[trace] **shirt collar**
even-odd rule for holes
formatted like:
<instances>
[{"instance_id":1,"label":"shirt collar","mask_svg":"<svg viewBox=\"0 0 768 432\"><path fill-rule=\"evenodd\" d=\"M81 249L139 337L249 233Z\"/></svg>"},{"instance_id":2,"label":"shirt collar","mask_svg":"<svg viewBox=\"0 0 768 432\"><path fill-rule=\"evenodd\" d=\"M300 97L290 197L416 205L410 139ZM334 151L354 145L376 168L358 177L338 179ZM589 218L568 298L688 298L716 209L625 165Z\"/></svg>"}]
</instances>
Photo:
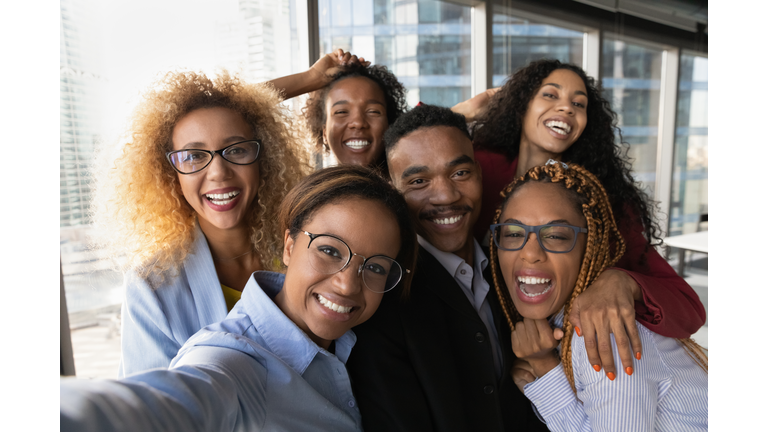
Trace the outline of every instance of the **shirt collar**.
<instances>
[{"instance_id":1,"label":"shirt collar","mask_svg":"<svg viewBox=\"0 0 768 432\"><path fill-rule=\"evenodd\" d=\"M301 329L282 312L274 302L275 296L282 290L285 279L285 275L279 273L264 271L257 271L252 274L245 287L240 302L234 307L244 309L259 334L264 340L270 350L298 373L303 374L306 369L318 353L328 356L333 355L313 342ZM350 330L336 340L335 349L336 357L345 364L356 341L356 335Z\"/></svg>"},{"instance_id":2,"label":"shirt collar","mask_svg":"<svg viewBox=\"0 0 768 432\"><path fill-rule=\"evenodd\" d=\"M417 239L420 245L438 260L449 273L455 277L456 274L464 260L453 253L445 252L438 249L422 236L418 235ZM488 260L479 243L473 237L472 239L474 247L474 257L475 263L479 263L479 266L468 263L473 269L478 270L482 273L488 265Z\"/></svg>"}]
</instances>

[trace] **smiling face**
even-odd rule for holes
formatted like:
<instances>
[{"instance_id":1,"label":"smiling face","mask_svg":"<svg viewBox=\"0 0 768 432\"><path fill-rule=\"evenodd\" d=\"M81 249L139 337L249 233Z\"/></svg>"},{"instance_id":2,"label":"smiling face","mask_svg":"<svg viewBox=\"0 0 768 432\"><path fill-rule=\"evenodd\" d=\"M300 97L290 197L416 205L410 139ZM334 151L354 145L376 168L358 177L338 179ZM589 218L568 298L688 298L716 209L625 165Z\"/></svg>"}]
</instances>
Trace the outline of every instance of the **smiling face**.
<instances>
[{"instance_id":1,"label":"smiling face","mask_svg":"<svg viewBox=\"0 0 768 432\"><path fill-rule=\"evenodd\" d=\"M329 91L325 100L326 121L323 130L323 138L339 162L367 166L371 166L379 162L383 157L384 144L382 138L388 126L386 99L383 91L373 80L363 77L349 77L336 82Z\"/></svg>"},{"instance_id":2,"label":"smiling face","mask_svg":"<svg viewBox=\"0 0 768 432\"><path fill-rule=\"evenodd\" d=\"M446 126L439 126L418 129L401 138L390 152L388 162L390 174L397 189L404 195L412 217L416 224L417 232L439 250L455 254L471 263L473 247L472 229L479 215L481 204L482 188L480 167L475 161L471 141L457 128Z\"/></svg>"},{"instance_id":3,"label":"smiling face","mask_svg":"<svg viewBox=\"0 0 768 432\"><path fill-rule=\"evenodd\" d=\"M531 233L523 248L517 251L498 250L498 258L504 280L517 310L525 318L544 319L556 313L562 308L572 292L578 277L587 242L587 234L579 234L574 249L567 253L551 253L542 249L536 238L536 234ZM559 223L586 228L586 221L582 213L577 211L571 199L559 184L531 182L520 187L508 201L499 219L499 223L519 223L531 226Z\"/></svg>"},{"instance_id":4,"label":"smiling face","mask_svg":"<svg viewBox=\"0 0 768 432\"><path fill-rule=\"evenodd\" d=\"M294 238L286 231L283 260L287 267L284 287L275 300L278 307L316 343L323 348L328 348L330 342L342 336L345 332L369 319L378 307L384 294L374 292L366 288L358 270L365 259L355 255L344 270L330 275L321 273L314 269L310 262L309 236L301 233ZM315 234L332 234L347 243L353 253L367 257L382 255L392 258L397 257L400 247L400 232L398 223L391 210L378 201L356 198L349 198L339 202L325 205L317 210L308 222L300 229Z\"/></svg>"},{"instance_id":5,"label":"smiling face","mask_svg":"<svg viewBox=\"0 0 768 432\"><path fill-rule=\"evenodd\" d=\"M533 153L542 152L553 158L557 158L571 146L580 136L587 124L587 90L581 78L574 72L564 69L557 69L544 79L541 86L529 103L523 121L520 145L522 153L524 147Z\"/></svg>"},{"instance_id":6,"label":"smiling face","mask_svg":"<svg viewBox=\"0 0 768 432\"><path fill-rule=\"evenodd\" d=\"M204 232L210 233L212 229L224 230L243 227L246 222L246 216L257 193L260 180L259 161L249 165L235 165L216 155L207 167L201 171L191 174L177 174L182 192L186 200L198 215L198 220ZM239 114L229 108L217 107L196 109L183 117L175 124L172 135L173 150L190 149L219 150L237 142L254 138L252 129Z\"/></svg>"}]
</instances>

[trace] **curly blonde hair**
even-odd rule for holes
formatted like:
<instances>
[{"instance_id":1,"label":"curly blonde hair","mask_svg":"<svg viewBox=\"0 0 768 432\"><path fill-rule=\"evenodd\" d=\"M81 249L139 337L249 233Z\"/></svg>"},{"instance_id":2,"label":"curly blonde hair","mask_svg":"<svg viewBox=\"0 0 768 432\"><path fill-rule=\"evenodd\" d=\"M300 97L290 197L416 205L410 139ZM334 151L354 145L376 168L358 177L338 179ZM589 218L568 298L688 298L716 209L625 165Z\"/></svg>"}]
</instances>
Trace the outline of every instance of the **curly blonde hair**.
<instances>
[{"instance_id":1,"label":"curly blonde hair","mask_svg":"<svg viewBox=\"0 0 768 432\"><path fill-rule=\"evenodd\" d=\"M181 118L199 108L224 107L239 113L253 129L254 137L263 143L259 159L260 181L257 198L253 202L248 222L251 241L257 251L263 268L277 270L282 252L283 238L276 215L283 197L309 170L307 153L301 144L304 131L281 102L280 94L269 84L248 84L224 70L212 79L199 72L169 72L148 90L132 116L128 141L114 162L97 167L95 192L91 210L95 228L94 243L112 255L126 257L120 266L123 270L132 269L140 276L161 275L170 270L176 271L192 247L196 213L182 195L177 175L166 159L166 152L172 150L171 138L174 127Z\"/></svg>"}]
</instances>

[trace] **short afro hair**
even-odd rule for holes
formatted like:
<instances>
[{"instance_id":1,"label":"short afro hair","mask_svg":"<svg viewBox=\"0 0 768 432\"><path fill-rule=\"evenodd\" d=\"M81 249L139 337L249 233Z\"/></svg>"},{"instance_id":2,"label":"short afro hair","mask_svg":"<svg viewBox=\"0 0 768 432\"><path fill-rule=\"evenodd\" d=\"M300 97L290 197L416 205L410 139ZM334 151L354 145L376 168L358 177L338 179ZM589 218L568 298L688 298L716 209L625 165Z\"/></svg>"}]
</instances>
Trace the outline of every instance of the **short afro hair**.
<instances>
[{"instance_id":1,"label":"short afro hair","mask_svg":"<svg viewBox=\"0 0 768 432\"><path fill-rule=\"evenodd\" d=\"M423 128L443 126L454 127L463 133L468 139L472 139L466 123L465 117L461 114L455 113L448 108L420 103L408 112L400 116L397 121L388 128L384 135L385 151L388 156L397 143L405 136L419 129Z\"/></svg>"}]
</instances>

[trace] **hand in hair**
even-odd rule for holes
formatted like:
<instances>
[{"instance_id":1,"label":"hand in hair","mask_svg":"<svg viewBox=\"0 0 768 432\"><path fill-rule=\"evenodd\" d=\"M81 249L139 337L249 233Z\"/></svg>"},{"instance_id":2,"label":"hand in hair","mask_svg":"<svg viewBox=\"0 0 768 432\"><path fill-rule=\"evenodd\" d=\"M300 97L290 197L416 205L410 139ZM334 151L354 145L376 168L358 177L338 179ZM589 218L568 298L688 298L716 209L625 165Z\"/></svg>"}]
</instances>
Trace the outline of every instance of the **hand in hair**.
<instances>
[{"instance_id":1,"label":"hand in hair","mask_svg":"<svg viewBox=\"0 0 768 432\"><path fill-rule=\"evenodd\" d=\"M463 115L468 123L477 120L484 112L493 95L497 93L502 88L500 87L489 89L465 101L459 103L452 107L451 111Z\"/></svg>"},{"instance_id":2,"label":"hand in hair","mask_svg":"<svg viewBox=\"0 0 768 432\"><path fill-rule=\"evenodd\" d=\"M344 66L355 64L362 64L364 67L370 65L370 62L361 57L354 55L339 48L328 54L322 57L310 67L310 72L315 75L316 79L324 81L324 83L328 83L333 75L337 73Z\"/></svg>"},{"instance_id":3,"label":"hand in hair","mask_svg":"<svg viewBox=\"0 0 768 432\"><path fill-rule=\"evenodd\" d=\"M517 322L511 336L512 346L514 352L517 358L527 361L530 365L535 377L541 377L555 367L560 363L560 355L555 349L558 345L564 334L561 329L553 329L546 319L538 319L524 318L522 322Z\"/></svg>"},{"instance_id":4,"label":"hand in hair","mask_svg":"<svg viewBox=\"0 0 768 432\"><path fill-rule=\"evenodd\" d=\"M624 271L613 269L606 269L587 290L575 299L569 318L570 322L582 332L576 331L577 335L584 337L589 360L592 365L601 367L606 374L613 373L615 378L616 369L612 352L610 333L613 333L625 373L631 372L626 368L633 367L633 358L641 357L642 347L635 320L634 301L641 299L641 290L636 281Z\"/></svg>"},{"instance_id":5,"label":"hand in hair","mask_svg":"<svg viewBox=\"0 0 768 432\"><path fill-rule=\"evenodd\" d=\"M341 49L338 49L324 56L314 63L310 69L306 71L274 79L269 82L279 91L283 93L285 99L289 99L300 95L321 89L330 82L332 76L338 72L342 68L349 65L358 64L365 66L371 65L366 60Z\"/></svg>"}]
</instances>

